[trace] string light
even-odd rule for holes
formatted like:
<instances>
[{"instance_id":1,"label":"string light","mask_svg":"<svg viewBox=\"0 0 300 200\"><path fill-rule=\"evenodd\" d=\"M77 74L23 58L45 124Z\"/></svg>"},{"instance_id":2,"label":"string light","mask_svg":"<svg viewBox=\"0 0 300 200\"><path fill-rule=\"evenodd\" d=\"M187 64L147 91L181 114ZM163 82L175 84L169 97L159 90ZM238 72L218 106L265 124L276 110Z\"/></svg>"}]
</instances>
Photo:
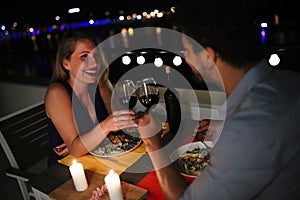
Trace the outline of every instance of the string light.
<instances>
[{"instance_id":1,"label":"string light","mask_svg":"<svg viewBox=\"0 0 300 200\"><path fill-rule=\"evenodd\" d=\"M122 57L122 63L125 65L129 65L131 62L131 58L127 55L126 55Z\"/></svg>"},{"instance_id":2,"label":"string light","mask_svg":"<svg viewBox=\"0 0 300 200\"><path fill-rule=\"evenodd\" d=\"M278 55L279 54L275 54L275 53L271 55L269 59L269 61L270 65L275 66L276 66L280 63L280 59Z\"/></svg>"},{"instance_id":3,"label":"string light","mask_svg":"<svg viewBox=\"0 0 300 200\"><path fill-rule=\"evenodd\" d=\"M163 65L163 61L160 57L156 57L154 61L154 65L157 67L161 67Z\"/></svg>"},{"instance_id":4,"label":"string light","mask_svg":"<svg viewBox=\"0 0 300 200\"><path fill-rule=\"evenodd\" d=\"M137 63L141 65L145 63L145 59L144 56L140 55L137 57Z\"/></svg>"},{"instance_id":5,"label":"string light","mask_svg":"<svg viewBox=\"0 0 300 200\"><path fill-rule=\"evenodd\" d=\"M182 60L180 56L176 55L178 56L175 56L173 60L173 64L176 66L178 66L182 64Z\"/></svg>"}]
</instances>

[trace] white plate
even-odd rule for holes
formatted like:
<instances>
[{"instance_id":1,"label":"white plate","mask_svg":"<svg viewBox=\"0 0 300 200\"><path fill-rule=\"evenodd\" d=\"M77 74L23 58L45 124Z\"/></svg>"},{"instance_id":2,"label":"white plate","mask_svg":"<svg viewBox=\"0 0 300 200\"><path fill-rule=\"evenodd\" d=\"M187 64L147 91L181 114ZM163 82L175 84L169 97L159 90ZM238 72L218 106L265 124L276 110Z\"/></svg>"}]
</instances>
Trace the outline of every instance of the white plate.
<instances>
[{"instance_id":1,"label":"white plate","mask_svg":"<svg viewBox=\"0 0 300 200\"><path fill-rule=\"evenodd\" d=\"M178 148L171 154L170 158L172 162L176 162L173 164L175 164L174 166L181 171L181 174L189 178L194 178L197 176L189 175L183 172L183 167L182 167L177 163L175 163L179 161L177 159L182 155L188 151L191 151L197 148L199 148L202 150L204 150L200 152L204 154L203 155L199 157L203 157L212 149L208 149L203 143L199 141L200 142L194 142L186 144ZM207 141L204 143L208 145L206 146L213 147L212 142Z\"/></svg>"},{"instance_id":2,"label":"white plate","mask_svg":"<svg viewBox=\"0 0 300 200\"><path fill-rule=\"evenodd\" d=\"M128 147L125 143L122 143L122 145L118 145L114 144L107 138L100 144L91 151L90 153L95 156L102 157L109 157L122 155L127 153L135 149L140 145L142 141L139 137L135 137L128 135L130 134L123 133L119 133L122 134L128 139L128 143L132 144Z\"/></svg>"}]
</instances>

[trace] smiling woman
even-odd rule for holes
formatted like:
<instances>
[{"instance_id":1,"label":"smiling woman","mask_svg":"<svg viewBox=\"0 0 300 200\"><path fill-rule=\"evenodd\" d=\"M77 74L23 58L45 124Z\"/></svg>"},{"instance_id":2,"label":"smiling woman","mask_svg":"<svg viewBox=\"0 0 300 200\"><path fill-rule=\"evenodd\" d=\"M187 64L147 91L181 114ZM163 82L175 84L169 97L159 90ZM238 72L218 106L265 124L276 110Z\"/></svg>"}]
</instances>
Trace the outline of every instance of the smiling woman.
<instances>
[{"instance_id":1,"label":"smiling woman","mask_svg":"<svg viewBox=\"0 0 300 200\"><path fill-rule=\"evenodd\" d=\"M135 118L135 113L130 110L119 110L112 113L110 101L112 92L112 86L107 76L108 70L106 63L103 57L96 49L98 43L94 36L88 33L76 30L68 32L61 40L57 51L55 68L52 80L45 95L45 106L49 128L49 156L48 165L56 163L58 159L60 159L69 153L76 157L81 156L89 152L102 142L111 131L115 131L136 125L133 121ZM58 152L56 147L65 148Z\"/></svg>"}]
</instances>

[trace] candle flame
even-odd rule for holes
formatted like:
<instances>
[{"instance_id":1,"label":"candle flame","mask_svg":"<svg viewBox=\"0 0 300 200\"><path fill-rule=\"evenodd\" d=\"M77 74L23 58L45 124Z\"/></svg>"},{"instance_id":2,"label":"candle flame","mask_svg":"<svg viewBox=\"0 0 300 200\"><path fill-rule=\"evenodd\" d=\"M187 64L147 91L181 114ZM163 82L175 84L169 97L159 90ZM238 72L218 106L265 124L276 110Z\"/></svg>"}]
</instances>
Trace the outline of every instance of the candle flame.
<instances>
[{"instance_id":1,"label":"candle flame","mask_svg":"<svg viewBox=\"0 0 300 200\"><path fill-rule=\"evenodd\" d=\"M73 160L72 163L75 164L78 162L75 160Z\"/></svg>"},{"instance_id":2,"label":"candle flame","mask_svg":"<svg viewBox=\"0 0 300 200\"><path fill-rule=\"evenodd\" d=\"M110 174L115 172L114 171L113 169L112 169L111 168L109 172Z\"/></svg>"}]
</instances>

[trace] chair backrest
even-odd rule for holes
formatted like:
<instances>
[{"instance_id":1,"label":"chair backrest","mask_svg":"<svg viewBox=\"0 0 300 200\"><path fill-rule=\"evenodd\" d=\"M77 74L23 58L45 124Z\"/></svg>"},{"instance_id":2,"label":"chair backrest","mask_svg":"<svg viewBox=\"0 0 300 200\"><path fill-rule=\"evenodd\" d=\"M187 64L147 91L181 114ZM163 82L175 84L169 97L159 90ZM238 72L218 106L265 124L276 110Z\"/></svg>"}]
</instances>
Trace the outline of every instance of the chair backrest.
<instances>
[{"instance_id":1,"label":"chair backrest","mask_svg":"<svg viewBox=\"0 0 300 200\"><path fill-rule=\"evenodd\" d=\"M44 102L40 102L11 114L4 117L0 118L0 141L3 149L6 155L11 166L18 169L25 169L31 166L35 163L39 161L48 156L48 128L44 106Z\"/></svg>"}]
</instances>

